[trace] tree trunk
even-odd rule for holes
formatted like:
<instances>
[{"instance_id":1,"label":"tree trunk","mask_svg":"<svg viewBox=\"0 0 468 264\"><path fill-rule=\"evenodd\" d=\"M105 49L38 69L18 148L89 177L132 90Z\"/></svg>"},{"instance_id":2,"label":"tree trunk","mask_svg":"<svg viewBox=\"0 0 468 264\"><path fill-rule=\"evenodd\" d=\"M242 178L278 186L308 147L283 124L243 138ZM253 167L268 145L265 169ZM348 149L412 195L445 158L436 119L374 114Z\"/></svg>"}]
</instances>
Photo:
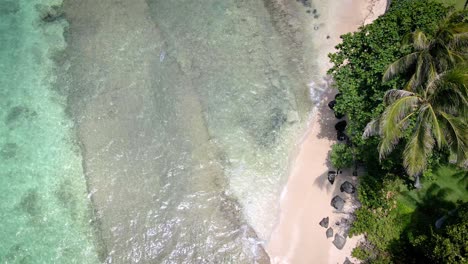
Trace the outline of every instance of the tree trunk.
<instances>
[{"instance_id":1,"label":"tree trunk","mask_svg":"<svg viewBox=\"0 0 468 264\"><path fill-rule=\"evenodd\" d=\"M420 189L422 188L422 184L420 182L420 176L419 174L415 176L415 181L414 186L416 189Z\"/></svg>"}]
</instances>

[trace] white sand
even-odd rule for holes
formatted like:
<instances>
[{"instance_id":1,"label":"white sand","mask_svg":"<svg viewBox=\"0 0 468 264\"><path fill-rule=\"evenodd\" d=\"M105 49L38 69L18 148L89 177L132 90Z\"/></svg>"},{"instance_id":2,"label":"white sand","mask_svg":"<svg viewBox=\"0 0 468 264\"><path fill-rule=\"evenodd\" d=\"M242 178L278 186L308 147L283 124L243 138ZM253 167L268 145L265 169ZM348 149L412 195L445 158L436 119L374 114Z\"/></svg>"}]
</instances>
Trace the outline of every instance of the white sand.
<instances>
[{"instance_id":1,"label":"white sand","mask_svg":"<svg viewBox=\"0 0 468 264\"><path fill-rule=\"evenodd\" d=\"M311 63L318 74L313 79L315 93L311 94L313 98L322 102L312 120L308 131L299 146L299 150L281 200L279 222L272 235L266 248L272 263L343 263L347 257L354 262L358 262L350 257L351 251L356 245L358 238L348 238L344 248L340 251L332 244L333 238L327 239L325 233L326 229L318 225L323 217L330 217L330 226L337 232L342 233L341 227L336 225L337 221L348 215L336 212L330 205L331 200L337 193L346 200L345 212L350 212L352 196L340 192L339 187L344 180L355 182L348 170L342 173L332 186L327 180L327 173L330 168L328 158L331 145L336 141L336 133L333 125L337 122L332 112L327 106L327 102L331 101L335 92L328 88L329 83L326 77L326 71L331 65L326 54L334 51L334 46L340 42L339 36L345 33L354 31L364 23L369 23L386 10L386 0L335 0L331 1L321 0L325 3L316 3L320 18L315 23L305 19L303 21L308 29L305 35L309 35L314 44L315 61Z\"/></svg>"}]
</instances>

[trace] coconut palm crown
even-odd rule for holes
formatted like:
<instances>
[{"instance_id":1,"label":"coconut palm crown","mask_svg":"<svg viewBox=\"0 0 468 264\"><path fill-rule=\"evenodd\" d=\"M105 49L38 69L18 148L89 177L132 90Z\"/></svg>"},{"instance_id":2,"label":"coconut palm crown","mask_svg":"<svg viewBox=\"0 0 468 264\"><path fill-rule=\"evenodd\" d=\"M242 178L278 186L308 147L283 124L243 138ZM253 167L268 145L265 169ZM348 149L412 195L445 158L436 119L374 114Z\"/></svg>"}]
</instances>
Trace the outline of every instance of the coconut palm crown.
<instances>
[{"instance_id":1,"label":"coconut palm crown","mask_svg":"<svg viewBox=\"0 0 468 264\"><path fill-rule=\"evenodd\" d=\"M456 12L447 16L438 26L432 38L424 32L418 29L402 41L404 46L411 42L414 52L402 57L390 65L385 72L383 77L383 81L387 81L396 76L403 73L412 74L404 90L412 91L434 80L438 74L446 71L452 68L458 63L462 62L467 58L468 36L468 23L466 23L466 12Z\"/></svg>"},{"instance_id":2,"label":"coconut palm crown","mask_svg":"<svg viewBox=\"0 0 468 264\"><path fill-rule=\"evenodd\" d=\"M381 139L379 146L380 159L384 158L392 151L402 138L406 138L406 144L403 154L403 164L408 174L412 176L419 176L427 168L427 160L436 144L438 148L446 147L451 151L450 160L464 167L468 166L466 149L468 142L467 122L468 96L467 88L468 78L468 69L466 61L468 38L468 28L467 23L455 23L454 14L443 21L431 40L421 31L414 32L412 36L415 52L401 58L390 65L384 75L384 81L402 73L411 76L406 86L400 90L394 89L387 91L384 97L385 110L380 116L369 123L366 127L363 136L379 135Z\"/></svg>"}]
</instances>

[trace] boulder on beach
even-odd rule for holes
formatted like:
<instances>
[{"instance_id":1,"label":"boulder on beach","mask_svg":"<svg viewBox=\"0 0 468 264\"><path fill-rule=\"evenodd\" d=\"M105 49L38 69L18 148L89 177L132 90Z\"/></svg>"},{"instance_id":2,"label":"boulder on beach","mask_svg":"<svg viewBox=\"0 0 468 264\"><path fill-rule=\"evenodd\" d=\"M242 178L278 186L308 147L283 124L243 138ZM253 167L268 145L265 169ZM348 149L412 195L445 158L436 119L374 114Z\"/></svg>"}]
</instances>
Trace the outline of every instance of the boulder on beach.
<instances>
[{"instance_id":1,"label":"boulder on beach","mask_svg":"<svg viewBox=\"0 0 468 264\"><path fill-rule=\"evenodd\" d=\"M355 186L349 182L347 181L345 181L340 187L340 191L343 192L347 192L345 193L351 194L355 192Z\"/></svg>"},{"instance_id":2,"label":"boulder on beach","mask_svg":"<svg viewBox=\"0 0 468 264\"><path fill-rule=\"evenodd\" d=\"M342 210L344 206L345 202L341 197L337 195L338 196L333 197L333 199L331 201L331 207L332 205L335 209L339 210Z\"/></svg>"},{"instance_id":3,"label":"boulder on beach","mask_svg":"<svg viewBox=\"0 0 468 264\"><path fill-rule=\"evenodd\" d=\"M320 222L319 225L325 228L327 228L329 224L329 217L325 217L327 218L323 218Z\"/></svg>"},{"instance_id":4,"label":"boulder on beach","mask_svg":"<svg viewBox=\"0 0 468 264\"><path fill-rule=\"evenodd\" d=\"M335 124L335 128L337 131L344 132L347 125L347 122L344 120L341 121Z\"/></svg>"},{"instance_id":5,"label":"boulder on beach","mask_svg":"<svg viewBox=\"0 0 468 264\"><path fill-rule=\"evenodd\" d=\"M343 264L353 264L348 258L347 256Z\"/></svg>"},{"instance_id":6,"label":"boulder on beach","mask_svg":"<svg viewBox=\"0 0 468 264\"><path fill-rule=\"evenodd\" d=\"M346 141L348 138L348 136L342 131L337 131L337 140L342 141Z\"/></svg>"},{"instance_id":7,"label":"boulder on beach","mask_svg":"<svg viewBox=\"0 0 468 264\"><path fill-rule=\"evenodd\" d=\"M328 180L333 186L333 184L335 180L335 178L337 174L335 171L329 171L328 174Z\"/></svg>"},{"instance_id":8,"label":"boulder on beach","mask_svg":"<svg viewBox=\"0 0 468 264\"><path fill-rule=\"evenodd\" d=\"M334 108L336 104L336 100L333 100L328 103L328 107L332 110L334 110Z\"/></svg>"},{"instance_id":9,"label":"boulder on beach","mask_svg":"<svg viewBox=\"0 0 468 264\"><path fill-rule=\"evenodd\" d=\"M326 237L329 238L333 236L333 230L331 227L327 229L326 232Z\"/></svg>"},{"instance_id":10,"label":"boulder on beach","mask_svg":"<svg viewBox=\"0 0 468 264\"><path fill-rule=\"evenodd\" d=\"M332 242L336 247L337 248L341 250L344 246L346 242L346 238L338 234L335 234L335 236L333 242Z\"/></svg>"}]
</instances>

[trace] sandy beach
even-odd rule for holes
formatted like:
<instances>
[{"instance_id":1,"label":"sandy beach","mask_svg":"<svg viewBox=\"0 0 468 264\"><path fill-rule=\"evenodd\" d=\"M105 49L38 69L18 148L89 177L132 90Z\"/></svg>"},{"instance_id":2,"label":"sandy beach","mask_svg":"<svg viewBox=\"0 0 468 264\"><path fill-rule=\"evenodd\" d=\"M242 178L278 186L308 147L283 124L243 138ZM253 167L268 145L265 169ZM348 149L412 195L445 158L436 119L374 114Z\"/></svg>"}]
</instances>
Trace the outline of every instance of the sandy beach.
<instances>
[{"instance_id":1,"label":"sandy beach","mask_svg":"<svg viewBox=\"0 0 468 264\"><path fill-rule=\"evenodd\" d=\"M334 51L334 46L340 42L340 35L357 30L359 26L371 22L385 11L387 3L383 0L337 0L319 4L321 8L322 23L319 25L311 23L307 24L309 36L314 39L314 53L318 55L312 64L319 74L312 81L312 100L321 100L311 117L308 130L299 143L297 155L293 163L288 181L282 194L279 221L266 247L272 263L343 263L347 258L354 263L358 261L350 257L352 251L360 237L347 238L347 242L342 250L337 249L332 243L333 237L327 239L324 228L318 224L324 217L329 217L329 227L333 227L334 233L343 234L343 219L348 219L351 212L354 196L340 192L340 186L345 180L356 183L356 177L351 177L351 171L343 171L332 186L327 180L327 174L331 167L328 159L331 145L336 142L336 134L334 126L337 121L332 112L327 106L328 102L332 100L336 91L329 88L330 82L325 73L331 65L326 54ZM330 205L330 201L338 193L346 202L345 207L342 212L338 212Z\"/></svg>"}]
</instances>

